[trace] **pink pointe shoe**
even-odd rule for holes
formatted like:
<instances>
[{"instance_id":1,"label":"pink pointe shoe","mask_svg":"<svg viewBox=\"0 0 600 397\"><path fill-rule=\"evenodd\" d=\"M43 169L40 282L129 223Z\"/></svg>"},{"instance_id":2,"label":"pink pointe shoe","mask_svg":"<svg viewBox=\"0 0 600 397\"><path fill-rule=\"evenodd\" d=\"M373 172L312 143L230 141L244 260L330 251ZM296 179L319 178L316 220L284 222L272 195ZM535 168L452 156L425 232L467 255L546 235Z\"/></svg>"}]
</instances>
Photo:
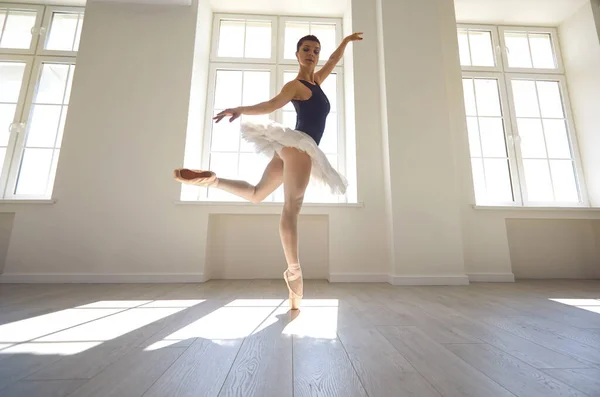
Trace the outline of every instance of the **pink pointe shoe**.
<instances>
[{"instance_id":1,"label":"pink pointe shoe","mask_svg":"<svg viewBox=\"0 0 600 397\"><path fill-rule=\"evenodd\" d=\"M290 286L290 282L300 279L300 286L301 292L303 288L302 281L302 274L300 273L295 274L290 272L287 268L283 275L283 276L289 291L289 303L291 310L298 310L300 306L301 301L303 297L303 294L296 294Z\"/></svg>"},{"instance_id":2,"label":"pink pointe shoe","mask_svg":"<svg viewBox=\"0 0 600 397\"><path fill-rule=\"evenodd\" d=\"M199 186L207 186L209 187L215 184L217 180L216 174L212 171L198 170L192 170L184 168L174 169L174 176L176 181L186 184L194 185Z\"/></svg>"}]
</instances>

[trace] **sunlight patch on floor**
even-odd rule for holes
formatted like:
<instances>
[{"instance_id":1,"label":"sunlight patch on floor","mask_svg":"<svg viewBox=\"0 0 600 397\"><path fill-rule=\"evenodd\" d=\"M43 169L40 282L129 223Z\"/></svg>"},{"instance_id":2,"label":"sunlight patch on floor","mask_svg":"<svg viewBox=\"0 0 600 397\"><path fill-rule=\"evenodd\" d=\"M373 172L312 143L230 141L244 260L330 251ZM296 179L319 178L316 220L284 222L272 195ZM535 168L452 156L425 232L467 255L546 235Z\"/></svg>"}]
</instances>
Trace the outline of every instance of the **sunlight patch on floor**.
<instances>
[{"instance_id":1,"label":"sunlight patch on floor","mask_svg":"<svg viewBox=\"0 0 600 397\"><path fill-rule=\"evenodd\" d=\"M303 309L301 309L295 320L287 325L283 332L285 334L292 335L299 338L328 339L337 339L338 315L338 307L325 307L321 306L313 307L307 304Z\"/></svg>"},{"instance_id":2,"label":"sunlight patch on floor","mask_svg":"<svg viewBox=\"0 0 600 397\"><path fill-rule=\"evenodd\" d=\"M92 303L75 307L77 309L81 309L104 308L108 309L113 308L122 308L126 309L128 308L132 308L153 302L152 300L125 300L123 301L99 301Z\"/></svg>"},{"instance_id":3,"label":"sunlight patch on floor","mask_svg":"<svg viewBox=\"0 0 600 397\"><path fill-rule=\"evenodd\" d=\"M189 308L202 303L206 301L205 299L190 299L188 300L156 300L146 304L142 305L141 308Z\"/></svg>"},{"instance_id":4,"label":"sunlight patch on floor","mask_svg":"<svg viewBox=\"0 0 600 397\"><path fill-rule=\"evenodd\" d=\"M191 338L201 338L211 340L224 340L245 338L249 335L273 312L274 308L269 306L262 307L256 306L226 307L222 307L212 312L166 337L164 340L183 340Z\"/></svg>"},{"instance_id":5,"label":"sunlight patch on floor","mask_svg":"<svg viewBox=\"0 0 600 397\"><path fill-rule=\"evenodd\" d=\"M183 308L135 308L122 312L88 323L43 337L36 340L46 342L102 341L108 341L119 337L147 325L184 310Z\"/></svg>"},{"instance_id":6,"label":"sunlight patch on floor","mask_svg":"<svg viewBox=\"0 0 600 397\"><path fill-rule=\"evenodd\" d=\"M574 307L596 313L600 314L600 300L596 299L563 299L549 298L549 300L559 303Z\"/></svg>"},{"instance_id":7,"label":"sunlight patch on floor","mask_svg":"<svg viewBox=\"0 0 600 397\"><path fill-rule=\"evenodd\" d=\"M0 357L3 355L21 354L44 355L56 355L67 356L77 354L102 344L104 342L79 342L57 343L43 343L33 342L31 343L23 343L15 345L4 350L0 351Z\"/></svg>"},{"instance_id":8,"label":"sunlight patch on floor","mask_svg":"<svg viewBox=\"0 0 600 397\"><path fill-rule=\"evenodd\" d=\"M13 342L17 343L27 341L68 328L120 312L126 309L68 309L60 311L46 314L6 324L0 325L0 343L8 343Z\"/></svg>"}]
</instances>

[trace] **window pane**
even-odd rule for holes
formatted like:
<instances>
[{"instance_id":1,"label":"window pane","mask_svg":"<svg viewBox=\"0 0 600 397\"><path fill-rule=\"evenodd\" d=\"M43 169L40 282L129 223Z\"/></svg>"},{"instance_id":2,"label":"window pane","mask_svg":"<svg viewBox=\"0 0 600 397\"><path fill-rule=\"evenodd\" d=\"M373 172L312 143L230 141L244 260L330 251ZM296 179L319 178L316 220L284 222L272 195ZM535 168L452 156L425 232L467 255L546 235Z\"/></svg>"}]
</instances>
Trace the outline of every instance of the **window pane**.
<instances>
[{"instance_id":1,"label":"window pane","mask_svg":"<svg viewBox=\"0 0 600 397\"><path fill-rule=\"evenodd\" d=\"M68 112L68 106L63 106L62 112L61 113L61 117L59 126L58 135L55 146L56 148L60 148L61 147L64 131L66 120L66 119Z\"/></svg>"},{"instance_id":2,"label":"window pane","mask_svg":"<svg viewBox=\"0 0 600 397\"><path fill-rule=\"evenodd\" d=\"M48 182L46 190L48 193L46 194L51 194L52 188L53 190L56 174L57 168L60 152L60 150L54 150L52 162L50 172L50 174L48 178Z\"/></svg>"},{"instance_id":3,"label":"window pane","mask_svg":"<svg viewBox=\"0 0 600 397\"><path fill-rule=\"evenodd\" d=\"M480 142L479 132L478 121L476 117L467 117L467 123L469 142L470 149L470 153L472 157L482 157Z\"/></svg>"},{"instance_id":4,"label":"window pane","mask_svg":"<svg viewBox=\"0 0 600 397\"><path fill-rule=\"evenodd\" d=\"M25 149L24 152L18 179L16 190L16 195L45 195L49 176L51 170L53 149Z\"/></svg>"},{"instance_id":5,"label":"window pane","mask_svg":"<svg viewBox=\"0 0 600 397\"><path fill-rule=\"evenodd\" d=\"M293 80L297 77L297 72L284 72L284 79L283 83L284 85L289 82ZM290 100L283 108L283 110L288 111L295 111L295 109L291 101Z\"/></svg>"},{"instance_id":6,"label":"window pane","mask_svg":"<svg viewBox=\"0 0 600 397\"><path fill-rule=\"evenodd\" d=\"M464 78L463 81L464 98L465 102L466 114L469 116L476 116L477 112L475 102L475 98L473 80L469 78Z\"/></svg>"},{"instance_id":7,"label":"window pane","mask_svg":"<svg viewBox=\"0 0 600 397\"><path fill-rule=\"evenodd\" d=\"M527 189L527 193L529 201L553 201L553 195L548 164L547 160L523 160Z\"/></svg>"},{"instance_id":8,"label":"window pane","mask_svg":"<svg viewBox=\"0 0 600 397\"><path fill-rule=\"evenodd\" d=\"M297 50L297 43L299 39L309 34L309 22L301 22L289 21L285 23L284 59L296 59L295 54Z\"/></svg>"},{"instance_id":9,"label":"window pane","mask_svg":"<svg viewBox=\"0 0 600 397\"><path fill-rule=\"evenodd\" d=\"M271 21L247 21L246 28L245 51L245 58L271 58Z\"/></svg>"},{"instance_id":10,"label":"window pane","mask_svg":"<svg viewBox=\"0 0 600 397\"><path fill-rule=\"evenodd\" d=\"M552 69L556 68L556 65L553 52L550 34L529 34L529 39L533 62L533 68L543 68Z\"/></svg>"},{"instance_id":11,"label":"window pane","mask_svg":"<svg viewBox=\"0 0 600 397\"><path fill-rule=\"evenodd\" d=\"M214 109L224 109L236 107L241 105L242 97L242 81L243 71L234 71L218 70L216 80L215 98Z\"/></svg>"},{"instance_id":12,"label":"window pane","mask_svg":"<svg viewBox=\"0 0 600 397\"><path fill-rule=\"evenodd\" d=\"M6 152L6 148L0 148L0 172L2 171L5 159Z\"/></svg>"},{"instance_id":13,"label":"window pane","mask_svg":"<svg viewBox=\"0 0 600 397\"><path fill-rule=\"evenodd\" d=\"M7 146L9 138L10 133L9 132L10 125L14 122L14 118L16 109L16 104L0 104L0 146Z\"/></svg>"},{"instance_id":14,"label":"window pane","mask_svg":"<svg viewBox=\"0 0 600 397\"><path fill-rule=\"evenodd\" d=\"M484 159L484 163L487 186L487 195L490 200L499 201L512 201L513 199L511 183L508 164L508 160L500 159Z\"/></svg>"},{"instance_id":15,"label":"window pane","mask_svg":"<svg viewBox=\"0 0 600 397\"><path fill-rule=\"evenodd\" d=\"M471 62L469 46L468 37L468 32L461 29L458 33L458 40L459 48L460 62L462 66L471 66Z\"/></svg>"},{"instance_id":16,"label":"window pane","mask_svg":"<svg viewBox=\"0 0 600 397\"><path fill-rule=\"evenodd\" d=\"M0 10L0 40L2 35L1 32L3 31L4 23L6 19L7 10Z\"/></svg>"},{"instance_id":17,"label":"window pane","mask_svg":"<svg viewBox=\"0 0 600 397\"><path fill-rule=\"evenodd\" d=\"M321 87L328 99L330 103L331 107L331 111L337 111L337 76L335 73L331 73L325 80L321 86Z\"/></svg>"},{"instance_id":18,"label":"window pane","mask_svg":"<svg viewBox=\"0 0 600 397\"><path fill-rule=\"evenodd\" d=\"M484 157L506 157L507 155L503 124L503 120L499 118L480 118L479 121L480 133Z\"/></svg>"},{"instance_id":19,"label":"window pane","mask_svg":"<svg viewBox=\"0 0 600 397\"><path fill-rule=\"evenodd\" d=\"M61 105L33 105L31 109L31 114L29 120L29 125L26 142L26 147L45 147L50 148L54 147L60 122L61 110Z\"/></svg>"},{"instance_id":20,"label":"window pane","mask_svg":"<svg viewBox=\"0 0 600 397\"><path fill-rule=\"evenodd\" d=\"M79 22L76 34L74 46L74 51L78 51L80 43L81 36L83 24L84 22L84 16L85 15L81 14L79 16Z\"/></svg>"},{"instance_id":21,"label":"window pane","mask_svg":"<svg viewBox=\"0 0 600 397\"><path fill-rule=\"evenodd\" d=\"M54 13L53 15L50 29L46 43L46 49L60 51L72 51L74 48L75 37L77 33L79 17L79 14L71 13Z\"/></svg>"},{"instance_id":22,"label":"window pane","mask_svg":"<svg viewBox=\"0 0 600 397\"><path fill-rule=\"evenodd\" d=\"M471 159L474 187L475 191L476 201L479 202L486 201L487 199L485 180L483 166L483 159Z\"/></svg>"},{"instance_id":23,"label":"window pane","mask_svg":"<svg viewBox=\"0 0 600 397\"><path fill-rule=\"evenodd\" d=\"M230 123L228 119L224 119L218 123L213 123L211 138L211 151L223 151L236 152L239 150L240 134L240 120L239 118ZM219 109L214 111L217 113L223 109Z\"/></svg>"},{"instance_id":24,"label":"window pane","mask_svg":"<svg viewBox=\"0 0 600 397\"><path fill-rule=\"evenodd\" d=\"M491 32L485 31L470 31L469 34L471 53L473 66L486 66L491 67L495 66L495 64Z\"/></svg>"},{"instance_id":25,"label":"window pane","mask_svg":"<svg viewBox=\"0 0 600 397\"><path fill-rule=\"evenodd\" d=\"M210 164L209 169L216 173L220 178L238 179L238 153L210 153ZM208 196L209 199L220 200L242 201L238 197L219 189L209 189Z\"/></svg>"},{"instance_id":26,"label":"window pane","mask_svg":"<svg viewBox=\"0 0 600 397\"><path fill-rule=\"evenodd\" d=\"M266 71L245 71L243 81L243 97L242 106L248 106L253 105L270 100L270 72Z\"/></svg>"},{"instance_id":27,"label":"window pane","mask_svg":"<svg viewBox=\"0 0 600 397\"><path fill-rule=\"evenodd\" d=\"M244 41L245 21L229 21L223 20L220 24L218 56L221 57L244 57Z\"/></svg>"},{"instance_id":28,"label":"window pane","mask_svg":"<svg viewBox=\"0 0 600 397\"><path fill-rule=\"evenodd\" d=\"M9 10L4 26L4 31L0 43L0 48L28 49L31 47L32 35L31 30L35 25L37 13L33 11L17 11Z\"/></svg>"},{"instance_id":29,"label":"window pane","mask_svg":"<svg viewBox=\"0 0 600 397\"><path fill-rule=\"evenodd\" d=\"M519 135L521 139L521 150L524 158L547 158L541 120L537 119L518 119L517 122Z\"/></svg>"},{"instance_id":30,"label":"window pane","mask_svg":"<svg viewBox=\"0 0 600 397\"><path fill-rule=\"evenodd\" d=\"M239 176L240 179L246 181L251 184L256 185L260 180L270 159L265 156L254 153L240 153Z\"/></svg>"},{"instance_id":31,"label":"window pane","mask_svg":"<svg viewBox=\"0 0 600 397\"><path fill-rule=\"evenodd\" d=\"M283 114L283 124L288 127L292 129L294 129L295 128L297 116L295 111L284 111Z\"/></svg>"},{"instance_id":32,"label":"window pane","mask_svg":"<svg viewBox=\"0 0 600 397\"><path fill-rule=\"evenodd\" d=\"M69 72L69 65L61 64L53 64L45 63L42 67L41 78L36 93L34 101L35 103L58 104L62 104L65 97L65 90Z\"/></svg>"},{"instance_id":33,"label":"window pane","mask_svg":"<svg viewBox=\"0 0 600 397\"><path fill-rule=\"evenodd\" d=\"M68 78L65 96L63 103L68 104L70 100L71 91L75 69L75 65L70 65Z\"/></svg>"},{"instance_id":34,"label":"window pane","mask_svg":"<svg viewBox=\"0 0 600 397\"><path fill-rule=\"evenodd\" d=\"M500 105L499 93L497 80L489 79L475 79L475 88L477 108L477 112L479 116L502 116Z\"/></svg>"},{"instance_id":35,"label":"window pane","mask_svg":"<svg viewBox=\"0 0 600 397\"><path fill-rule=\"evenodd\" d=\"M561 94L560 92L559 83L555 81L537 81L537 86L542 116L548 118L564 118Z\"/></svg>"},{"instance_id":36,"label":"window pane","mask_svg":"<svg viewBox=\"0 0 600 397\"><path fill-rule=\"evenodd\" d=\"M566 124L564 120L543 120L543 123L546 140L548 155L550 158L563 159L571 159L572 157L571 150L567 134Z\"/></svg>"},{"instance_id":37,"label":"window pane","mask_svg":"<svg viewBox=\"0 0 600 397\"><path fill-rule=\"evenodd\" d=\"M511 82L514 100L514 103L517 117L538 117L540 116L535 83L534 81L520 80L512 80Z\"/></svg>"},{"instance_id":38,"label":"window pane","mask_svg":"<svg viewBox=\"0 0 600 397\"><path fill-rule=\"evenodd\" d=\"M579 196L576 185L574 165L571 160L552 160L550 163L555 196L555 199L560 202L579 202Z\"/></svg>"},{"instance_id":39,"label":"window pane","mask_svg":"<svg viewBox=\"0 0 600 397\"><path fill-rule=\"evenodd\" d=\"M22 86L23 76L26 67L26 63L14 62L0 62L0 102L10 102L17 103Z\"/></svg>"},{"instance_id":40,"label":"window pane","mask_svg":"<svg viewBox=\"0 0 600 397\"><path fill-rule=\"evenodd\" d=\"M513 32L505 32L505 41L507 49L509 67L516 68L531 68L532 64L528 41L527 37L527 33Z\"/></svg>"},{"instance_id":41,"label":"window pane","mask_svg":"<svg viewBox=\"0 0 600 397\"><path fill-rule=\"evenodd\" d=\"M310 33L318 38L320 42L321 51L319 56L320 61L326 61L335 50L337 48L336 41L336 24L318 24L314 23L310 25Z\"/></svg>"},{"instance_id":42,"label":"window pane","mask_svg":"<svg viewBox=\"0 0 600 397\"><path fill-rule=\"evenodd\" d=\"M323 152L327 154L333 154L337 153L338 145L337 117L337 113L330 113L327 118L326 123L325 130L321 141L319 145Z\"/></svg>"}]
</instances>

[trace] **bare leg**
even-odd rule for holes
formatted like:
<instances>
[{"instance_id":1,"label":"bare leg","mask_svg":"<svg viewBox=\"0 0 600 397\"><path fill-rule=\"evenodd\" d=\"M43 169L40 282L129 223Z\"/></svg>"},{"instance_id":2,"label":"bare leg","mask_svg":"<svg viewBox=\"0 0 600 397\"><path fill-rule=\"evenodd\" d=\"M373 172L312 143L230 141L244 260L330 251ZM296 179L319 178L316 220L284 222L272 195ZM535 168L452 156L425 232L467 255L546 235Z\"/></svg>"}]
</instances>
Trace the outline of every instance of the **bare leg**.
<instances>
[{"instance_id":1,"label":"bare leg","mask_svg":"<svg viewBox=\"0 0 600 397\"><path fill-rule=\"evenodd\" d=\"M297 309L303 294L303 282L299 259L298 247L299 243L298 239L297 222L298 218L303 202L305 191L309 182L311 169L311 158L305 153L301 152L294 148L283 148L281 155L284 163L283 174L284 196L284 204L280 222L280 234L284 252L288 266L284 273L284 277L290 291L290 305L292 309Z\"/></svg>"},{"instance_id":2,"label":"bare leg","mask_svg":"<svg viewBox=\"0 0 600 397\"><path fill-rule=\"evenodd\" d=\"M214 180L207 184L209 187L216 188L226 191L254 203L260 203L281 185L283 181L283 161L276 153L267 166L259 183L255 186L245 181L220 178L214 178ZM197 178L207 171L197 171L186 169L180 171L181 178L189 180Z\"/></svg>"}]
</instances>

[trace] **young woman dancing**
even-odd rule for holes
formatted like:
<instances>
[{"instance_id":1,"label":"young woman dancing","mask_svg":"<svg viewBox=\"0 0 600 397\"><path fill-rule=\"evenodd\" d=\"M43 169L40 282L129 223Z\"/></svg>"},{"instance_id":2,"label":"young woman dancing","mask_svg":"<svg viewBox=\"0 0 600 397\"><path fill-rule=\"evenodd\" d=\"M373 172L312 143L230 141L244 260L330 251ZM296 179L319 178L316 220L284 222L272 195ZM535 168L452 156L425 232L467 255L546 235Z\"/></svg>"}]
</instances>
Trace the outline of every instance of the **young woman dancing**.
<instances>
[{"instance_id":1,"label":"young woman dancing","mask_svg":"<svg viewBox=\"0 0 600 397\"><path fill-rule=\"evenodd\" d=\"M289 291L289 305L294 310L298 309L303 295L303 282L298 250L297 220L302 206L305 192L311 177L320 182L328 185L334 194L345 194L347 183L344 177L333 168L322 151L318 147L325 129L326 118L330 111L330 103L321 88L322 84L343 56L346 47L350 42L362 40L361 33L355 33L343 39L340 45L320 70L315 71L320 52L320 43L317 37L311 35L301 38L297 44L296 56L300 67L298 75L295 79L285 84L280 93L268 101L252 106L245 106L223 110L213 118L218 122L230 115L230 122L243 115L258 115L269 114L281 108L291 101L297 111L297 122L294 130L273 121L261 123L243 122L241 126L242 138L254 145L256 152L272 157L256 187L245 181L218 178L214 172L181 168L174 171L176 180L182 183L217 188L221 189L254 203L262 202L283 183L284 193L284 202L280 222L280 235L284 253L288 266L283 275Z\"/></svg>"}]
</instances>

